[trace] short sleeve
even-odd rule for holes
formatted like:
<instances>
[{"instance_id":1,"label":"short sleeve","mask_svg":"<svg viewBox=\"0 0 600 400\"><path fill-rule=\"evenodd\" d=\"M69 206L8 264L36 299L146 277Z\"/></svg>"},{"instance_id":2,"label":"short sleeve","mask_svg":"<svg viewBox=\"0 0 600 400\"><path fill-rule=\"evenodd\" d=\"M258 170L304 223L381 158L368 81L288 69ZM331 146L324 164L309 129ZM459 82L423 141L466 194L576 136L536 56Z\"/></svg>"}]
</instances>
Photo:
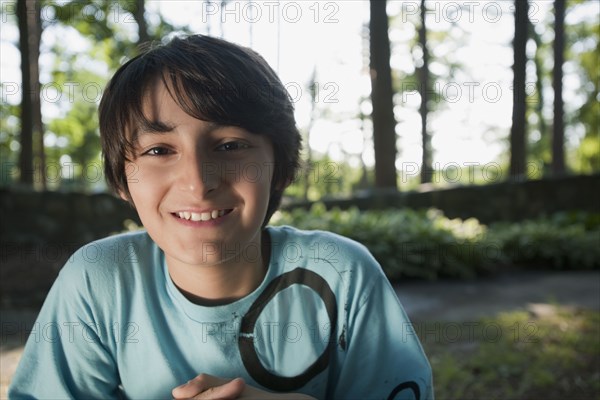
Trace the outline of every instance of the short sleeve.
<instances>
[{"instance_id":1,"label":"short sleeve","mask_svg":"<svg viewBox=\"0 0 600 400\"><path fill-rule=\"evenodd\" d=\"M331 397L337 399L383 399L387 400L398 399L433 399L432 374L430 365L413 328L393 289L382 272L381 273L376 276L371 290L363 297L355 314L349 316L346 337L347 343L338 379Z\"/></svg>"},{"instance_id":2,"label":"short sleeve","mask_svg":"<svg viewBox=\"0 0 600 400\"><path fill-rule=\"evenodd\" d=\"M40 398L38 399L99 398L105 399L118 397L119 379L115 361L106 347L107 337L106 333L107 329L100 324L95 314L89 289L91 284L87 275L85 261L74 256L61 271L46 299L27 341L22 358L9 388L9 398L17 399Z\"/></svg>"}]
</instances>

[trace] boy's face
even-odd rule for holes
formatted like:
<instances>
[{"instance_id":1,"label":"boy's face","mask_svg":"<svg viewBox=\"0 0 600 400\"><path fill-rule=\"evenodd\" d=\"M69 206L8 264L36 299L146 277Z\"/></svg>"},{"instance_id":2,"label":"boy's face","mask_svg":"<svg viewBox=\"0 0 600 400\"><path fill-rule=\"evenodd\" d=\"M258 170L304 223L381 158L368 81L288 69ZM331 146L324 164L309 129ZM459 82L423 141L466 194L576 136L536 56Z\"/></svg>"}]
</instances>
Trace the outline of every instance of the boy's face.
<instances>
[{"instance_id":1,"label":"boy's face","mask_svg":"<svg viewBox=\"0 0 600 400\"><path fill-rule=\"evenodd\" d=\"M139 132L135 150L131 162L125 163L130 195L143 224L152 238L164 252L169 265L174 262L195 265L211 265L225 262L244 263L260 261L261 227L265 217L269 200L274 161L272 145L266 136L249 133L243 129L229 126L220 126L197 119L185 113L172 98L163 83L159 80L145 99L144 111L149 120L163 125L164 132Z\"/></svg>"}]
</instances>

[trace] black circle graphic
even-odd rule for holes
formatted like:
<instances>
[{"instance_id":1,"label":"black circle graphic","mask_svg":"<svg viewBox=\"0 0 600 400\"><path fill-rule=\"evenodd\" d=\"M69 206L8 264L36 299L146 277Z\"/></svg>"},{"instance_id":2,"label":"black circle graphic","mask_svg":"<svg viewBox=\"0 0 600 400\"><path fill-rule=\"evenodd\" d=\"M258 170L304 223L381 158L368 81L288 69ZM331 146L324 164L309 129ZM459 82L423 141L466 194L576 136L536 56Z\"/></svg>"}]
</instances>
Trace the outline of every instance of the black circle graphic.
<instances>
[{"instance_id":1,"label":"black circle graphic","mask_svg":"<svg viewBox=\"0 0 600 400\"><path fill-rule=\"evenodd\" d=\"M286 391L295 390L303 386L328 367L331 347L335 344L334 338L337 322L337 304L335 296L327 282L319 274L303 268L297 268L275 278L255 301L242 319L238 342L240 354L245 368L255 381L266 388L278 391ZM321 298L325 305L330 322L331 329L328 344L322 354L302 373L293 377L286 377L274 374L268 371L261 362L254 346L254 328L257 320L264 308L278 293L294 284L299 284L307 286L315 291Z\"/></svg>"},{"instance_id":2,"label":"black circle graphic","mask_svg":"<svg viewBox=\"0 0 600 400\"><path fill-rule=\"evenodd\" d=\"M393 400L396 395L400 392L406 389L410 389L413 393L415 397L415 399L419 400L420 398L420 389L417 383L413 381L407 381L409 382L404 382L395 387L392 391L388 397L388 400Z\"/></svg>"}]
</instances>

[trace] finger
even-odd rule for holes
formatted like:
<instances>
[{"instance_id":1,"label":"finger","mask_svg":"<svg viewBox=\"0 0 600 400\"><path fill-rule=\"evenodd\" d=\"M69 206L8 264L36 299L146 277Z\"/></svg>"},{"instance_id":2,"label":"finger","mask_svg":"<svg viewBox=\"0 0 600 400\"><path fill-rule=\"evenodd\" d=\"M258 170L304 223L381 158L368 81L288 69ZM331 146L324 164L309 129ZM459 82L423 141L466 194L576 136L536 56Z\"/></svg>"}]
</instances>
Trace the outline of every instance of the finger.
<instances>
[{"instance_id":1,"label":"finger","mask_svg":"<svg viewBox=\"0 0 600 400\"><path fill-rule=\"evenodd\" d=\"M193 397L194 400L229 400L236 399L241 396L245 388L245 383L242 378L237 378L225 384L217 386L214 386Z\"/></svg>"},{"instance_id":2,"label":"finger","mask_svg":"<svg viewBox=\"0 0 600 400\"><path fill-rule=\"evenodd\" d=\"M173 389L172 396L176 399L188 399L207 391L212 388L225 385L231 381L230 379L224 379L206 374L200 374L185 384ZM239 389L240 382L236 382L223 393L227 394L228 390ZM244 381L240 379L242 385L244 385ZM212 397L201 397L204 398L214 398ZM212 392L208 392L207 396Z\"/></svg>"},{"instance_id":3,"label":"finger","mask_svg":"<svg viewBox=\"0 0 600 400\"><path fill-rule=\"evenodd\" d=\"M215 382L215 377L207 374L200 374L193 379L184 384L179 386L172 390L172 396L176 399L183 399L190 398L207 389L213 386L216 386L220 384L219 382ZM221 383L227 383L225 381Z\"/></svg>"}]
</instances>

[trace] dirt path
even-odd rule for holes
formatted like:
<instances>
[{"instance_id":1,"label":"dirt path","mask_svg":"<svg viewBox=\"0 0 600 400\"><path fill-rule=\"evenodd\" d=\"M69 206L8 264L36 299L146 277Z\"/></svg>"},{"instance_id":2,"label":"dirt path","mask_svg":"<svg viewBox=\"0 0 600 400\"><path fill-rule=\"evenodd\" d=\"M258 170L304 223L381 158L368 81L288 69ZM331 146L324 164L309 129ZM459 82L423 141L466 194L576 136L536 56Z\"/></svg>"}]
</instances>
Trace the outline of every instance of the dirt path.
<instances>
[{"instance_id":1,"label":"dirt path","mask_svg":"<svg viewBox=\"0 0 600 400\"><path fill-rule=\"evenodd\" d=\"M395 285L395 289L411 320L416 321L469 321L497 314L504 311L525 310L539 304L558 303L562 305L600 310L600 271L548 272L524 272L520 271L496 276L492 278L469 281L453 281L415 282Z\"/></svg>"}]
</instances>

